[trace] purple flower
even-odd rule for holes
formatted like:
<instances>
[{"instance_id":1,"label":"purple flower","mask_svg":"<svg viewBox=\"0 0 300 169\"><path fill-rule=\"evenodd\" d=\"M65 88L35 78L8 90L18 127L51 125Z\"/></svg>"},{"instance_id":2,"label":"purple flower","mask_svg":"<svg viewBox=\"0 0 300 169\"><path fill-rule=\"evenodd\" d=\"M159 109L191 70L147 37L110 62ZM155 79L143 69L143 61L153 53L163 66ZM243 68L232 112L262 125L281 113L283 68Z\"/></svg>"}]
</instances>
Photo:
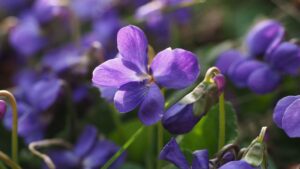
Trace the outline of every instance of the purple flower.
<instances>
[{"instance_id":1,"label":"purple flower","mask_svg":"<svg viewBox=\"0 0 300 169\"><path fill-rule=\"evenodd\" d=\"M175 134L183 134L189 132L198 122L202 117L205 114L203 113L199 116L198 116L194 114L193 105L195 104L183 104L177 103L168 109L164 114L162 119L162 123L165 129L169 131L170 133Z\"/></svg>"},{"instance_id":2,"label":"purple flower","mask_svg":"<svg viewBox=\"0 0 300 169\"><path fill-rule=\"evenodd\" d=\"M255 25L250 31L247 36L246 43L248 47L249 52L251 56L255 56L264 55L270 53L282 40L284 36L284 27L278 22L274 20L264 20Z\"/></svg>"},{"instance_id":3,"label":"purple flower","mask_svg":"<svg viewBox=\"0 0 300 169\"><path fill-rule=\"evenodd\" d=\"M114 96L114 102L117 109L121 112L128 112L139 106L140 107L138 115L140 119L144 124L149 125L156 123L161 117L164 107L164 98L158 85L168 88L179 89L184 88L192 84L196 79L199 73L199 67L196 56L192 53L181 49L174 49L168 48L158 53L154 58L151 64L148 66L149 62L148 55L148 43L145 35L142 30L134 26L126 26L119 31L117 37L118 48L120 56L114 59L108 60L94 69L92 81L98 87L117 89L117 91Z\"/></svg>"},{"instance_id":4,"label":"purple flower","mask_svg":"<svg viewBox=\"0 0 300 169\"><path fill-rule=\"evenodd\" d=\"M33 12L35 17L42 23L47 22L55 18L67 18L70 14L65 4L58 0L36 0L33 7Z\"/></svg>"},{"instance_id":5,"label":"purple flower","mask_svg":"<svg viewBox=\"0 0 300 169\"><path fill-rule=\"evenodd\" d=\"M285 43L282 43L270 53L267 57L267 58L270 63L274 68L275 69L287 74L296 75L299 73L300 67L300 47L295 44L287 42L283 42Z\"/></svg>"},{"instance_id":6,"label":"purple flower","mask_svg":"<svg viewBox=\"0 0 300 169\"><path fill-rule=\"evenodd\" d=\"M223 92L225 87L226 81L225 77L221 74L217 74L219 75L216 75L213 79L218 89L219 95Z\"/></svg>"},{"instance_id":7,"label":"purple flower","mask_svg":"<svg viewBox=\"0 0 300 169\"><path fill-rule=\"evenodd\" d=\"M239 51L235 50L228 50L224 52L223 52L219 55L217 60L215 64L220 70L222 74L228 74L229 69L232 64L236 61L241 59L242 58L243 58L242 54Z\"/></svg>"},{"instance_id":8,"label":"purple flower","mask_svg":"<svg viewBox=\"0 0 300 169\"><path fill-rule=\"evenodd\" d=\"M20 85L17 89L15 93L19 109L18 111L19 119L18 124L19 126L18 131L19 135L23 137L27 143L38 140L42 139L47 128L50 123L53 116L52 112L48 111L50 107L54 104L58 97L61 91L62 86L62 82L58 79L52 76L43 77L36 81L31 81L31 85L23 80L20 79ZM12 122L12 113L10 108L4 119L4 123L6 128L11 129L12 125L11 120ZM27 75L32 76L28 73Z\"/></svg>"},{"instance_id":9,"label":"purple flower","mask_svg":"<svg viewBox=\"0 0 300 169\"><path fill-rule=\"evenodd\" d=\"M46 42L47 42L44 36L42 35L42 31L37 21L33 16L29 15L26 14L19 22L16 27L12 28L9 37L10 44L21 54L27 57L31 57L33 55L38 51L45 46Z\"/></svg>"},{"instance_id":10,"label":"purple flower","mask_svg":"<svg viewBox=\"0 0 300 169\"><path fill-rule=\"evenodd\" d=\"M160 153L159 159L160 158L161 160L165 160L170 162L177 166L178 168L183 169L191 169L189 168L198 169L209 169L209 162L208 151L206 150L199 150L194 152L193 155L193 159L191 167L190 166L190 165L186 159L179 146L174 138L172 138L164 147Z\"/></svg>"},{"instance_id":11,"label":"purple flower","mask_svg":"<svg viewBox=\"0 0 300 169\"><path fill-rule=\"evenodd\" d=\"M79 16L80 19L84 21L89 21L93 19L101 16L107 11L111 9L113 5L112 1L108 0L83 0L85 1L79 0L73 0L71 4L70 2L71 7L77 16Z\"/></svg>"},{"instance_id":12,"label":"purple flower","mask_svg":"<svg viewBox=\"0 0 300 169\"><path fill-rule=\"evenodd\" d=\"M260 94L264 94L269 93L275 90L279 85L281 80L281 76L275 71L273 70L268 66L264 66L254 71L249 77L247 83L249 88L254 92Z\"/></svg>"},{"instance_id":13,"label":"purple flower","mask_svg":"<svg viewBox=\"0 0 300 169\"><path fill-rule=\"evenodd\" d=\"M52 150L48 153L50 157L53 161L57 169L88 169L86 168L93 169L100 168L117 152L119 148L113 143L107 140L102 139L98 139L97 133L97 129L95 127L88 125L84 129L80 135L73 149L69 150ZM109 169L116 168L122 164L125 158L125 154L122 154L114 163Z\"/></svg>"},{"instance_id":14,"label":"purple flower","mask_svg":"<svg viewBox=\"0 0 300 169\"><path fill-rule=\"evenodd\" d=\"M298 95L296 96L288 96L283 98L278 101L275 107L273 115L273 119L276 125L284 130L288 136L293 138L296 137L300 137L300 96Z\"/></svg>"},{"instance_id":15,"label":"purple flower","mask_svg":"<svg viewBox=\"0 0 300 169\"><path fill-rule=\"evenodd\" d=\"M227 163L219 168L220 169L254 169L254 167L253 167L246 162L242 160L237 160L239 161L232 161Z\"/></svg>"},{"instance_id":16,"label":"purple flower","mask_svg":"<svg viewBox=\"0 0 300 169\"><path fill-rule=\"evenodd\" d=\"M0 118L1 120L4 116L6 112L7 107L6 106L6 102L2 100L0 100Z\"/></svg>"}]
</instances>

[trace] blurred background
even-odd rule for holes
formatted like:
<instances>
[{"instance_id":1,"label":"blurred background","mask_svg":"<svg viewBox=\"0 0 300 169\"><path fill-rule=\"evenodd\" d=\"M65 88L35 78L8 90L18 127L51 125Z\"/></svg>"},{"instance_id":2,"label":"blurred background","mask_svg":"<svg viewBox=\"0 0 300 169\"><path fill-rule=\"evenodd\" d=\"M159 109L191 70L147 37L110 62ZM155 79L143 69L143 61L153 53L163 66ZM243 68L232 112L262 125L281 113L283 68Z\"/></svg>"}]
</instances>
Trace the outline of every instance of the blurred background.
<instances>
[{"instance_id":1,"label":"blurred background","mask_svg":"<svg viewBox=\"0 0 300 169\"><path fill-rule=\"evenodd\" d=\"M0 0L0 89L6 89L14 92L19 102L31 105L32 111L42 112L32 122L40 125L27 127L29 122L25 120L20 126L29 129L20 133L21 146L20 151L21 165L28 169L41 168L41 162L36 160L26 149L28 142L45 138L63 137L70 109L67 105L71 103L75 111L75 120L78 128L82 128L85 124L94 124L102 135L120 145L139 127L140 123L134 113L119 115L110 103L100 97L99 90L91 85L91 78L93 69L105 60L115 57L117 53L116 40L117 31L122 27L129 24L137 25L144 30L152 47L156 52L169 47L187 49L197 54L201 65L201 73L202 77L207 68L214 65L215 60L221 52L234 47L243 50L243 40L248 30L260 20L269 18L278 20L286 27L286 39L292 39L297 41L300 36L300 0L253 0L249 1L233 0L201 0L191 5L181 6L172 5L173 1L160 12L155 11L159 3L154 1L142 0ZM275 126L272 120L273 109L277 101L281 98L288 95L299 95L300 77L285 77L277 90L271 94L257 95L246 89L239 89L235 87L228 81L225 97L232 102L236 110L239 124L237 143L246 147L257 135L261 127L266 125L270 128L267 142L271 168L290 169L299 167L300 159L300 139L291 139L280 129ZM43 79L49 84L53 78L62 80L68 87L69 93L65 90L57 91L47 88L41 89L40 93L49 92L57 92L58 97L45 109L41 110L31 103L34 99L39 99L43 94L31 98L26 95ZM155 145L144 146L142 138L129 149L126 164L139 169L146 165L144 152ZM3 122L0 126L0 149L6 152L10 151L10 132L9 117L4 117ZM126 131L124 136L118 134L118 124ZM27 132L44 133L37 136L27 136ZM21 113L21 117L30 113ZM80 129L75 135L79 134Z\"/></svg>"}]
</instances>

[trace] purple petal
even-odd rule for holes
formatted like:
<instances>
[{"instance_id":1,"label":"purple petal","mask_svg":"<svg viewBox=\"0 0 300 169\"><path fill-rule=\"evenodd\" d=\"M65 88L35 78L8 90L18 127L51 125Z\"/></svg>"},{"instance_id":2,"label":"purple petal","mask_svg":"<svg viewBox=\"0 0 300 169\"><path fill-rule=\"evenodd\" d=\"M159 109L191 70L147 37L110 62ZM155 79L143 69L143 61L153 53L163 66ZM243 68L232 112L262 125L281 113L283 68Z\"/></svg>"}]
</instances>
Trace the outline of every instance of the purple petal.
<instances>
[{"instance_id":1,"label":"purple petal","mask_svg":"<svg viewBox=\"0 0 300 169\"><path fill-rule=\"evenodd\" d=\"M20 53L25 56L29 57L33 55L39 50L46 45L46 41L45 37L43 37L41 30L37 21L33 16L27 15L20 21L18 25L11 30L9 38L11 45Z\"/></svg>"},{"instance_id":2,"label":"purple petal","mask_svg":"<svg viewBox=\"0 0 300 169\"><path fill-rule=\"evenodd\" d=\"M288 106L292 103L299 98L300 98L300 96L288 96L286 97L285 97L279 100L276 105L274 111L273 115L273 119L276 125L280 128L282 128L282 120L285 112Z\"/></svg>"},{"instance_id":3,"label":"purple petal","mask_svg":"<svg viewBox=\"0 0 300 169\"><path fill-rule=\"evenodd\" d=\"M96 144L97 140L97 129L93 126L89 125L85 127L83 131L80 135L78 140L77 141L74 149L74 153L79 157L81 158L85 156L92 150L94 145Z\"/></svg>"},{"instance_id":4,"label":"purple petal","mask_svg":"<svg viewBox=\"0 0 300 169\"><path fill-rule=\"evenodd\" d=\"M137 107L144 99L145 95L146 96L149 89L147 87L144 81L142 82L131 82L121 86L114 96L114 102L117 109L121 112L127 112L131 111Z\"/></svg>"},{"instance_id":5,"label":"purple petal","mask_svg":"<svg viewBox=\"0 0 300 169\"><path fill-rule=\"evenodd\" d=\"M269 56L268 59L273 66L277 69L284 72L289 74L294 75L298 74L300 69L300 48L296 45L292 43L287 42L283 42L285 43L281 43Z\"/></svg>"},{"instance_id":6,"label":"purple petal","mask_svg":"<svg viewBox=\"0 0 300 169\"><path fill-rule=\"evenodd\" d=\"M219 68L222 73L226 75L228 72L229 67L236 61L242 58L243 57L241 53L239 51L235 50L229 50L224 52L219 55L217 60L215 64L215 66Z\"/></svg>"},{"instance_id":7,"label":"purple petal","mask_svg":"<svg viewBox=\"0 0 300 169\"><path fill-rule=\"evenodd\" d=\"M169 131L170 133L175 134L183 134L189 132L197 123L200 120L201 116L199 117L195 116L193 112L193 104L188 105L180 104L175 104L170 108L163 114L162 123L165 129Z\"/></svg>"},{"instance_id":8,"label":"purple petal","mask_svg":"<svg viewBox=\"0 0 300 169\"><path fill-rule=\"evenodd\" d=\"M198 76L200 71L199 72L200 67L198 63L196 55L191 52L181 49L176 49L172 50L171 48L167 48L156 55L152 62L151 67L155 81L159 84L167 88L173 88L178 89L187 87L192 84L196 80Z\"/></svg>"},{"instance_id":9,"label":"purple petal","mask_svg":"<svg viewBox=\"0 0 300 169\"><path fill-rule=\"evenodd\" d=\"M109 141L98 141L95 146L90 153L89 153L87 157L83 159L83 168L87 168L86 169L90 168L94 168L98 167L99 168L105 164L118 150L119 148L111 142ZM118 158L124 158L124 156L122 156Z\"/></svg>"},{"instance_id":10,"label":"purple petal","mask_svg":"<svg viewBox=\"0 0 300 169\"><path fill-rule=\"evenodd\" d=\"M181 151L179 146L174 138L171 138L171 139L164 147L160 153L159 159L168 161L172 163L178 167L178 168L183 169L188 169L190 168L188 163L186 159Z\"/></svg>"},{"instance_id":11,"label":"purple petal","mask_svg":"<svg viewBox=\"0 0 300 169\"><path fill-rule=\"evenodd\" d=\"M140 81L142 77L138 77L136 70L134 68L130 63L120 58L116 58L107 61L103 63L94 69L93 73L93 77L92 79L93 83L97 86L102 86L119 88L122 85L132 81Z\"/></svg>"},{"instance_id":12,"label":"purple petal","mask_svg":"<svg viewBox=\"0 0 300 169\"><path fill-rule=\"evenodd\" d=\"M267 53L280 43L283 38L284 34L284 29L282 25L278 22L274 20L266 20L259 23L252 28L249 33L248 33L246 42L249 50L252 56L256 56L265 54L267 51Z\"/></svg>"},{"instance_id":13,"label":"purple petal","mask_svg":"<svg viewBox=\"0 0 300 169\"><path fill-rule=\"evenodd\" d=\"M230 74L231 78L236 86L240 87L244 87L248 84L247 83L249 77L253 72L254 71L260 68L265 66L262 62L255 60L245 60L236 66L234 71Z\"/></svg>"},{"instance_id":14,"label":"purple petal","mask_svg":"<svg viewBox=\"0 0 300 169\"><path fill-rule=\"evenodd\" d=\"M6 102L2 100L0 100L0 120L3 118L7 109L6 106Z\"/></svg>"},{"instance_id":15,"label":"purple petal","mask_svg":"<svg viewBox=\"0 0 300 169\"><path fill-rule=\"evenodd\" d=\"M154 83L152 83L149 87L148 92L143 101L138 112L139 118L145 125L151 125L155 123L160 120L163 113L164 107L164 98L158 86Z\"/></svg>"},{"instance_id":16,"label":"purple petal","mask_svg":"<svg viewBox=\"0 0 300 169\"><path fill-rule=\"evenodd\" d=\"M194 157L192 163L192 169L209 169L209 155L207 150L199 150L194 152L193 151L193 155Z\"/></svg>"},{"instance_id":17,"label":"purple petal","mask_svg":"<svg viewBox=\"0 0 300 169\"><path fill-rule=\"evenodd\" d=\"M56 167L56 169L64 169L77 168L75 167L80 166L80 159L74 154L70 151L64 150L53 150L48 153L47 153L51 159L54 163Z\"/></svg>"},{"instance_id":18,"label":"purple petal","mask_svg":"<svg viewBox=\"0 0 300 169\"><path fill-rule=\"evenodd\" d=\"M285 112L284 113L282 120L282 127L286 133L287 133L289 137L293 138L298 137L300 137L300 99L297 99L287 107Z\"/></svg>"},{"instance_id":19,"label":"purple petal","mask_svg":"<svg viewBox=\"0 0 300 169\"><path fill-rule=\"evenodd\" d=\"M219 168L220 169L254 169L253 167L246 162L242 160L238 160L240 161L232 161L227 163Z\"/></svg>"},{"instance_id":20,"label":"purple petal","mask_svg":"<svg viewBox=\"0 0 300 169\"><path fill-rule=\"evenodd\" d=\"M99 86L99 89L101 93L101 97L105 99L109 102L113 102L115 94L116 93L118 89L113 87L111 87Z\"/></svg>"},{"instance_id":21,"label":"purple petal","mask_svg":"<svg viewBox=\"0 0 300 169\"><path fill-rule=\"evenodd\" d=\"M28 92L28 98L34 107L40 110L45 110L52 106L53 104L57 99L61 91L63 85L61 80L54 77L45 77L45 78L35 83L31 88L30 92Z\"/></svg>"},{"instance_id":22,"label":"purple petal","mask_svg":"<svg viewBox=\"0 0 300 169\"><path fill-rule=\"evenodd\" d=\"M258 69L253 72L248 79L248 87L254 92L260 94L265 94L274 91L278 86L280 82L281 77L275 72L267 66Z\"/></svg>"},{"instance_id":23,"label":"purple petal","mask_svg":"<svg viewBox=\"0 0 300 169\"><path fill-rule=\"evenodd\" d=\"M135 26L131 25L130 25L120 29L118 33L117 38L118 49L123 59L132 63L137 66L140 72L145 73L147 72L148 54L147 56L148 48L148 42L146 37L143 31L139 28Z\"/></svg>"}]
</instances>

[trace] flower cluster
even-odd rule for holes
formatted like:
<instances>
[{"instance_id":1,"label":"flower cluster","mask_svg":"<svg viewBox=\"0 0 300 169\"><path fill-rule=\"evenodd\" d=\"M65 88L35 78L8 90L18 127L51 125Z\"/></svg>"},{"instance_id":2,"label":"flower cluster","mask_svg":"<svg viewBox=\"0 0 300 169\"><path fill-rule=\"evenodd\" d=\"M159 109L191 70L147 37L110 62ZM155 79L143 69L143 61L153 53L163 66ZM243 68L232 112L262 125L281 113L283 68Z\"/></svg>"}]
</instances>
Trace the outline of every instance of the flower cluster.
<instances>
[{"instance_id":1,"label":"flower cluster","mask_svg":"<svg viewBox=\"0 0 300 169\"><path fill-rule=\"evenodd\" d=\"M296 96L287 96L279 100L274 108L273 119L275 123L278 127L283 129L289 137L300 137L300 96L298 95Z\"/></svg>"},{"instance_id":2,"label":"flower cluster","mask_svg":"<svg viewBox=\"0 0 300 169\"><path fill-rule=\"evenodd\" d=\"M75 169L98 168L102 167L105 163L107 161L117 152L119 148L115 144L110 141L103 139L98 139L97 129L93 126L88 125L84 128L82 132L78 138L74 147L75 148L65 150L57 149L52 149L47 153L54 163L57 169ZM122 154L114 163L110 168L118 168L123 162L125 158L125 154Z\"/></svg>"},{"instance_id":3,"label":"flower cluster","mask_svg":"<svg viewBox=\"0 0 300 169\"><path fill-rule=\"evenodd\" d=\"M300 68L300 48L292 42L283 42L284 34L284 27L278 22L274 20L265 20L260 22L251 29L246 38L246 44L248 52L244 54L234 49L226 51L220 54L216 62L216 66L219 67L223 74L226 74L232 81L235 85L242 88L247 87L252 91L259 94L265 94L274 91L278 86L283 75L298 75Z\"/></svg>"},{"instance_id":4,"label":"flower cluster","mask_svg":"<svg viewBox=\"0 0 300 169\"><path fill-rule=\"evenodd\" d=\"M128 112L140 106L138 115L140 119L144 124L149 125L153 124L160 120L163 114L164 108L164 98L160 90L159 86L174 89L181 89L189 86L195 81L199 73L199 66L196 56L191 52L181 49L174 49L168 48L160 52L151 61L148 55L148 42L144 33L142 30L135 26L130 25L122 28L118 33L117 39L119 54L117 58L109 60L96 67L93 73L92 81L97 87L112 91L110 97L113 98L116 108L121 112ZM152 61L150 65L148 63Z\"/></svg>"},{"instance_id":5,"label":"flower cluster","mask_svg":"<svg viewBox=\"0 0 300 169\"><path fill-rule=\"evenodd\" d=\"M193 152L193 159L191 167L180 149L179 145L178 144L174 138L172 138L165 146L162 150L160 154L160 159L168 161L172 163L181 169L191 169L189 168L196 169L208 169L212 168L212 167L209 160L209 155L207 150L198 150ZM222 166L218 166L219 169L254 169L254 167L253 167L245 161L243 160L236 160L229 154L225 154L222 158L226 159Z\"/></svg>"}]
</instances>

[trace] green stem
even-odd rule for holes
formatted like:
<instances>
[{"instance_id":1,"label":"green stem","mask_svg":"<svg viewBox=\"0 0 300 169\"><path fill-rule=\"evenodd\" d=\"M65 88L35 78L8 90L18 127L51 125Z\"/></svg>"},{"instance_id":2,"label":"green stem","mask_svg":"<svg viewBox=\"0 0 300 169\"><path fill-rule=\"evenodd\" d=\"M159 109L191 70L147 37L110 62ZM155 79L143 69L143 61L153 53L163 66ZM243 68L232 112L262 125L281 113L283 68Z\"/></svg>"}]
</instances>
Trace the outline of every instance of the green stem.
<instances>
[{"instance_id":1,"label":"green stem","mask_svg":"<svg viewBox=\"0 0 300 169\"><path fill-rule=\"evenodd\" d=\"M122 142L126 140L125 139L123 132L124 133L122 126L122 122L120 118L120 114L117 111L113 105L110 105L110 109L114 112L112 112L112 116L117 132L118 130L118 134L120 138L120 139Z\"/></svg>"},{"instance_id":2,"label":"green stem","mask_svg":"<svg viewBox=\"0 0 300 169\"><path fill-rule=\"evenodd\" d=\"M6 154L1 151L0 152L0 160L4 162L5 164L13 169L21 169L21 167L9 158Z\"/></svg>"},{"instance_id":3,"label":"green stem","mask_svg":"<svg viewBox=\"0 0 300 169\"><path fill-rule=\"evenodd\" d=\"M118 152L115 153L113 157L111 157L109 161L105 162L107 163L100 169L108 169L117 158L129 147L142 132L144 130L145 126L141 126L127 141L118 151Z\"/></svg>"},{"instance_id":4,"label":"green stem","mask_svg":"<svg viewBox=\"0 0 300 169\"><path fill-rule=\"evenodd\" d=\"M157 139L158 143L157 141L157 149L158 155L161 150L163 146L163 128L161 123L158 123L157 129L158 127L157 136L158 137ZM157 169L160 169L161 167L161 160L157 160Z\"/></svg>"},{"instance_id":5,"label":"green stem","mask_svg":"<svg viewBox=\"0 0 300 169\"><path fill-rule=\"evenodd\" d=\"M218 144L218 148L220 151L225 144L225 131L226 125L225 108L224 93L221 93L220 97L219 95L219 137Z\"/></svg>"},{"instance_id":6,"label":"green stem","mask_svg":"<svg viewBox=\"0 0 300 169\"><path fill-rule=\"evenodd\" d=\"M147 146L148 144L147 151L146 164L146 168L149 169L153 169L153 164L154 164L152 156L154 154L153 149L154 151L153 146L153 135L154 133L153 126L149 126L147 130Z\"/></svg>"},{"instance_id":7,"label":"green stem","mask_svg":"<svg viewBox=\"0 0 300 169\"><path fill-rule=\"evenodd\" d=\"M9 101L12 108L13 117L12 136L12 160L16 163L18 163L18 119L17 104L15 99L13 95L9 92L5 90L0 90L0 96L6 97Z\"/></svg>"}]
</instances>

